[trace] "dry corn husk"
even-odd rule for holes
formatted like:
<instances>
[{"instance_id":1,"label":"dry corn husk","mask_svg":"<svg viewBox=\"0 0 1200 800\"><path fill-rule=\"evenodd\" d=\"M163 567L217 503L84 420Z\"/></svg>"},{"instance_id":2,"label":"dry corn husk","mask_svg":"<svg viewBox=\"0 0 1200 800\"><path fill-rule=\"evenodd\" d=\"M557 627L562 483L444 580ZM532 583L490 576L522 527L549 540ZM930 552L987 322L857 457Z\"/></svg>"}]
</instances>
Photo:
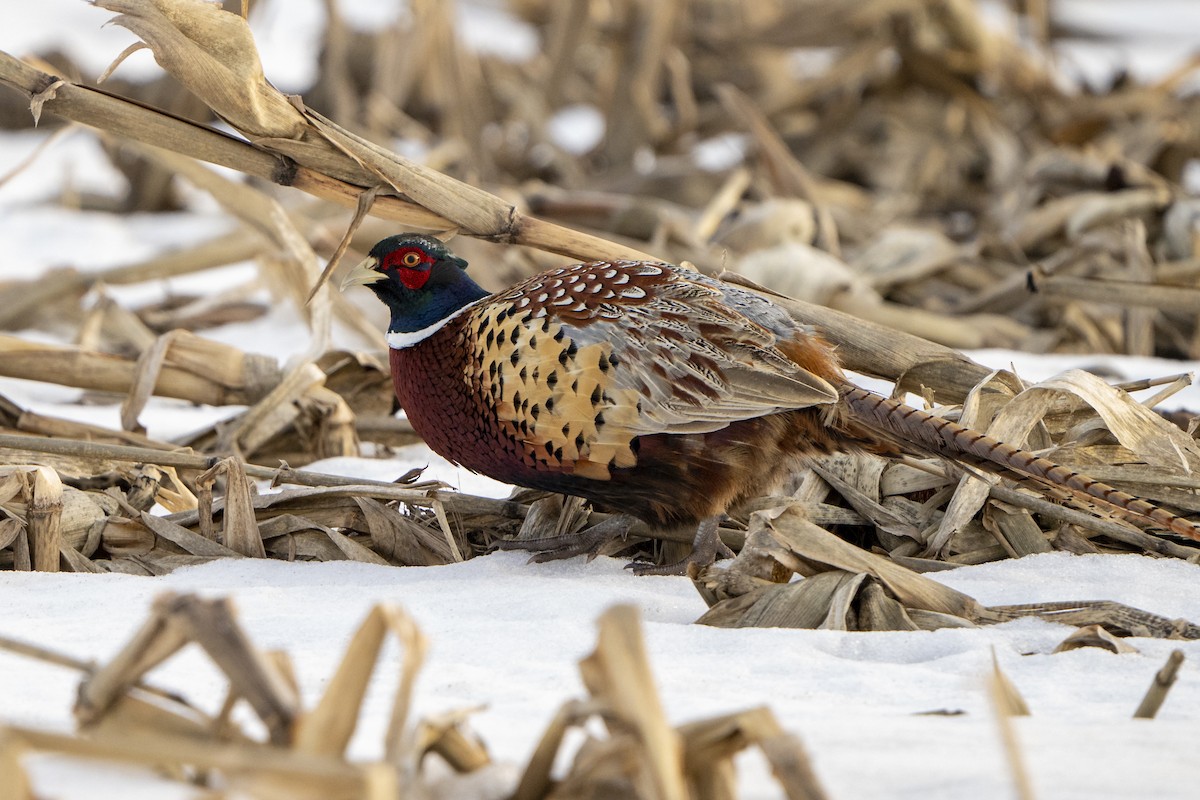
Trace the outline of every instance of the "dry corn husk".
<instances>
[{"instance_id":1,"label":"dry corn husk","mask_svg":"<svg viewBox=\"0 0 1200 800\"><path fill-rule=\"evenodd\" d=\"M148 618L111 660L97 667L45 649L0 638L0 647L84 671L74 710L79 736L17 726L0 727L0 789L25 791L28 786L21 759L27 752L51 752L158 770L179 780L190 772L201 785L222 787L257 797L395 797L427 791L432 784L424 763L429 753L439 753L456 772L467 775L489 769L492 762L483 743L468 728L469 712L454 712L423 720L412 717L415 686L429 644L414 619L397 606L373 606L351 639L336 670L311 708L306 708L287 653L260 651L243 631L229 599L167 594L157 599ZM647 663L637 614L631 607L617 606L601 616L596 650L579 663L590 698L569 700L544 733L512 797L526 800L577 795L622 785L632 796L694 798L737 795L733 756L747 747L760 747L787 796L815 800L825 797L797 736L784 731L768 709L759 707L672 728L664 717ZM386 641L391 636L404 648L381 758L368 762L348 759L346 752ZM188 696L188 686L166 690L147 680L146 674L190 644L198 644L231 684L226 701L217 714L204 711ZM596 715L610 728L606 738L592 738L580 747L567 774L552 779L550 771L568 728L583 725ZM266 732L266 740L257 739L230 710L243 700Z\"/></svg>"},{"instance_id":2,"label":"dry corn husk","mask_svg":"<svg viewBox=\"0 0 1200 800\"><path fill-rule=\"evenodd\" d=\"M890 559L857 548L807 520L802 506L790 505L753 514L745 547L729 568L709 567L698 579L702 593L712 606L696 622L721 627L793 627L841 630L909 630L975 626L1031 615L1081 626L1099 625L1109 634L1155 636L1165 638L1200 638L1200 625L1182 620L1171 620L1111 602L1055 602L1017 606L985 607L967 595L949 588ZM788 582L792 573L802 576L802 580Z\"/></svg>"}]
</instances>

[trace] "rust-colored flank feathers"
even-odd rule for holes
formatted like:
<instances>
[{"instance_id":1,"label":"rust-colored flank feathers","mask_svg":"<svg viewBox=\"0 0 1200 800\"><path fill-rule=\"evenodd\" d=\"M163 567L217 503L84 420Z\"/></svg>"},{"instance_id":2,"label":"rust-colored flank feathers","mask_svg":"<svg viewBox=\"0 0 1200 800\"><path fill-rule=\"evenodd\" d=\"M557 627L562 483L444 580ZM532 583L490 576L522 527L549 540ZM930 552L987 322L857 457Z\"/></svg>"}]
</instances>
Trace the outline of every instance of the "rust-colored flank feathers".
<instances>
[{"instance_id":1,"label":"rust-colored flank feathers","mask_svg":"<svg viewBox=\"0 0 1200 800\"><path fill-rule=\"evenodd\" d=\"M414 427L435 451L466 468L519 485L576 495L657 526L699 525L696 546L709 559L715 550L715 519L737 503L768 492L806 456L850 448L927 452L1057 485L1192 539L1200 536L1195 526L1169 512L983 434L855 387L845 379L830 344L765 298L687 269L658 262L597 262L550 270L490 297L469 279L462 263L431 237L406 235L382 241L351 278L368 285L392 308L391 363L396 393ZM431 278L413 290L411 274L401 282L396 254L416 247L429 256Z\"/></svg>"}]
</instances>

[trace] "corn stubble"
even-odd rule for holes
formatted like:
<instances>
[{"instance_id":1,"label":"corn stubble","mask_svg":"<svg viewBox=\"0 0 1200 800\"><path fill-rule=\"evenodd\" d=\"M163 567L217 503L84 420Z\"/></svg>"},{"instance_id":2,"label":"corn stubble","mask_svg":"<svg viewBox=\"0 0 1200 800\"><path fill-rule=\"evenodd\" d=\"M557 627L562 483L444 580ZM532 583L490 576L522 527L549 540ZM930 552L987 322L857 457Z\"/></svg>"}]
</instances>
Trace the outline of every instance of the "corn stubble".
<instances>
[{"instance_id":1,"label":"corn stubble","mask_svg":"<svg viewBox=\"0 0 1200 800\"><path fill-rule=\"evenodd\" d=\"M973 3L817 2L515 2L515 12L540 32L543 50L515 63L460 47L446 3L414 2L411 17L371 33L353 31L330 3L320 81L302 102L268 84L244 20L191 0L102 0L171 73L161 84L98 90L0 52L0 81L24 96L4 117L95 126L131 185L127 198L63 197L85 207L145 212L174 208L177 177L215 198L238 229L195 246L103 272L67 268L0 286L0 330L41 329L76 343L69 347L0 334L0 375L77 387L93 398L122 400L120 431L34 413L0 396L0 569L157 574L213 559L257 557L431 566L474 557L509 535L540 539L603 523L603 513L528 492L505 501L469 496L409 475L394 483L352 480L303 469L317 458L378 453L419 440L393 413L391 385L371 315L322 283L340 259L401 228L461 234L455 245L491 289L565 260L651 256L684 263L768 294L798 320L824 330L846 365L925 398L930 409L1189 516L1200 512L1195 415L1154 411L1192 378L1178 375L1119 385L1078 370L1031 387L1010 371L983 368L955 348L989 347L1200 358L1199 203L1182 189L1184 167L1200 150L1194 131L1200 99L1181 91L1194 63L1150 85L1131 80L1067 93L1047 49L1069 30L1050 25L1044 4L1025 4L1026 47L984 23ZM762 498L724 522L721 534L738 559L692 576L706 606L702 624L905 630L989 624L1032 614L1080 627L1063 645L1121 649L1125 635L1196 639L1198 626L1111 603L1069 602L989 608L920 574L1051 550L1194 558L1196 549L1048 489L1008 483L929 460L834 455L814 462L782 496ZM77 715L87 738L0 727L0 780L13 797L29 796L20 754L39 749L166 766L178 775L215 776L260 796L392 796L418 785L420 754L433 750L462 772L488 768L487 753L456 718L413 725L407 711L424 639L399 609L372 610L318 706L303 710L285 656L261 653L240 633L228 602L163 597L143 630L113 664L87 669ZM597 651L582 666L590 696L565 703L520 779L516 797L572 796L614 786L629 797L734 797L731 753L759 746L790 797L823 797L797 742L763 708L672 729L662 718L631 612L617 609L603 617ZM261 316L267 307L241 299L261 287L297 309L313 332L310 350L292 367L204 338L204 329ZM349 763L343 753L382 639L391 632L405 642L406 664L380 762ZM147 671L188 641L199 642L231 679L227 708L214 718L142 681ZM104 289L210 270L253 258L258 277L218 293L127 309ZM147 436L138 419L151 396L247 408L229 422L168 443ZM565 151L546 133L554 113L573 104L597 108L606 133L584 154ZM998 668L992 691L1018 791L1030 792L1008 718L1019 706ZM549 773L566 731L598 715L609 735L587 741L564 777ZM702 143L736 142L748 152L736 165L701 169L687 154ZM623 549L685 546L692 534L635 530ZM227 716L239 698L252 706L270 735L255 742ZM429 154L420 164L374 144L400 136L424 142ZM1153 715L1179 668L1173 657L1138 714ZM830 58L822 69L795 68L795 50L818 47ZM334 321L356 338L356 350L330 349ZM197 158L252 176L243 184L198 167ZM243 134L241 140L212 129L214 114ZM259 495L258 480L284 489Z\"/></svg>"}]
</instances>

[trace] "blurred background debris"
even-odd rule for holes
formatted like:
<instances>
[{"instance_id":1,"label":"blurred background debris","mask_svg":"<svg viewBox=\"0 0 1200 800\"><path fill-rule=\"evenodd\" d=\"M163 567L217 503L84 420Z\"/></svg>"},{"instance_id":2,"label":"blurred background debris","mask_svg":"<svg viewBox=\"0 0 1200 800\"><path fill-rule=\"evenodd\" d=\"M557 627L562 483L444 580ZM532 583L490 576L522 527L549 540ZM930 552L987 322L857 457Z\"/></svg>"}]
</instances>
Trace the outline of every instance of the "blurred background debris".
<instances>
[{"instance_id":1,"label":"blurred background debris","mask_svg":"<svg viewBox=\"0 0 1200 800\"><path fill-rule=\"evenodd\" d=\"M1190 383L1177 373L1144 384L1157 390L1144 404L1082 372L1031 389L1010 372L991 373L953 348L987 348L1200 359L1200 100L1196 58L1183 56L1151 77L1094 67L1087 48L1102 42L1138 46L1138 31L1114 31L1076 2L786 0L749 5L721 0L514 0L508 5L417 2L387 10L328 0L309 68L271 74L283 3L264 0L224 8L180 1L174 23L147 0L99 0L151 48L166 72L147 69L148 55L114 50L100 91L94 54L63 49L0 54L0 120L33 143L5 180L15 182L66 145L98 147L119 190L98 192L68 174L36 201L153 221L204 208L219 225L113 264L88 263L88 253L64 247L43 265L12 265L0 288L0 376L78 388L88 402L122 402L113 428L37 412L3 397L0 420L0 455L9 464L52 466L79 513L61 534L63 568L153 572L231 554L439 564L485 552L498 537L563 530L556 513L524 517L536 494L495 501L421 484L387 493L379 485L298 469L320 459L388 454L418 440L396 411L381 345L382 309L368 298L312 289L335 252L351 260L400 227L460 233L453 244L483 285L498 289L538 269L576 259L645 255L735 274L794 298L792 314L827 331L849 367L920 395L946 415L1023 441L1054 459L1185 514L1199 512L1194 413L1144 413ZM832 457L797 478L792 496L768 498L726 524L725 539L740 548L752 511L801 503L815 522L913 569L984 561L1049 550L1150 552L1189 558L1196 550L1105 516L1073 511L1056 498L960 475L936 462ZM141 419L153 397L227 409L205 428L151 437ZM0 551L0 565L29 568L38 549L23 526ZM255 347L252 332L278 324L308 333ZM191 293L140 292L169 278L191 279ZM299 486L259 496L273 482ZM28 523L4 507L13 530Z\"/></svg>"}]
</instances>

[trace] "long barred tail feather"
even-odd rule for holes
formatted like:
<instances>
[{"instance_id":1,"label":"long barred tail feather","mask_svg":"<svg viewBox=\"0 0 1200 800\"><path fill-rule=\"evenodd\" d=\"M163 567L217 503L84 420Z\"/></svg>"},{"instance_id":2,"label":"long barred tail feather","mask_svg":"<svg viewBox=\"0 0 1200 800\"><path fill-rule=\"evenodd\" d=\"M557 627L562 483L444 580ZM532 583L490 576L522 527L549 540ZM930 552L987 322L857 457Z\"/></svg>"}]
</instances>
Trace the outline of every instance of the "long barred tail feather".
<instances>
[{"instance_id":1,"label":"long barred tail feather","mask_svg":"<svg viewBox=\"0 0 1200 800\"><path fill-rule=\"evenodd\" d=\"M1071 491L1133 515L1186 538L1200 541L1200 527L1155 505L1049 460L1008 444L989 435L852 385L842 386L842 398L857 422L927 452L977 464L993 464Z\"/></svg>"}]
</instances>

